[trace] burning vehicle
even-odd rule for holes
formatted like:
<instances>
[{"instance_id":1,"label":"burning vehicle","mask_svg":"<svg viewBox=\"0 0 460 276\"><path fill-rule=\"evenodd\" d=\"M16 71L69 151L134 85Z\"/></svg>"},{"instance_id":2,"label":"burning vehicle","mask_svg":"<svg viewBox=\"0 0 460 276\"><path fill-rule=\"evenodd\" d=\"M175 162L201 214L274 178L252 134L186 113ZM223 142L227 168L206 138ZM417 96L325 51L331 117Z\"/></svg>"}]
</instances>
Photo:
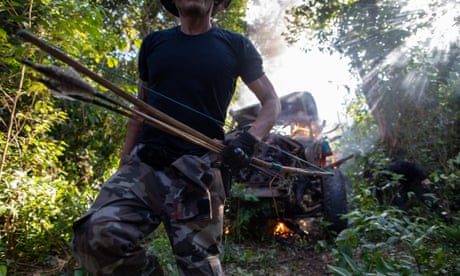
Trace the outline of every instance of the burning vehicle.
<instances>
[{"instance_id":1,"label":"burning vehicle","mask_svg":"<svg viewBox=\"0 0 460 276\"><path fill-rule=\"evenodd\" d=\"M241 185L259 201L270 201L273 208L272 218L289 223L289 228L298 228L293 231L301 230L298 224L299 219L322 217L328 222L329 229L338 233L347 227L347 221L340 217L347 212L346 178L340 169L340 165L353 156L349 156L338 160L331 148L328 139L323 132L324 124L320 124L316 104L311 94L307 92L295 92L280 98L282 106L282 112L276 125L266 137L256 153L255 157L268 162L276 163L286 166L301 168L311 171L311 175L307 174L277 173L272 170L254 166L241 170L239 174L233 176L233 182ZM253 105L230 113L233 119L232 128L227 135L236 135L250 125L255 119L259 110L260 105Z\"/></svg>"}]
</instances>

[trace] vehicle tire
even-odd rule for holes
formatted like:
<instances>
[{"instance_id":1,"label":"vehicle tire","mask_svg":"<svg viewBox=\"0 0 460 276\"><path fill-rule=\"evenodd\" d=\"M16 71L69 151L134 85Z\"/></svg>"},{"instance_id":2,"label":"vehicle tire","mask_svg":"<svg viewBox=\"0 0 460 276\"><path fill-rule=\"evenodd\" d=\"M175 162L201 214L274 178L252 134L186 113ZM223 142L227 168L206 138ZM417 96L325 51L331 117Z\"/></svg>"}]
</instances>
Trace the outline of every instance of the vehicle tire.
<instances>
[{"instance_id":1,"label":"vehicle tire","mask_svg":"<svg viewBox=\"0 0 460 276\"><path fill-rule=\"evenodd\" d=\"M328 228L338 234L338 233L347 228L347 220L341 218L342 215L347 213L347 204L346 181L346 176L339 170L338 169L331 171L335 174L331 176L322 176L322 185L323 207L324 219L332 224Z\"/></svg>"}]
</instances>

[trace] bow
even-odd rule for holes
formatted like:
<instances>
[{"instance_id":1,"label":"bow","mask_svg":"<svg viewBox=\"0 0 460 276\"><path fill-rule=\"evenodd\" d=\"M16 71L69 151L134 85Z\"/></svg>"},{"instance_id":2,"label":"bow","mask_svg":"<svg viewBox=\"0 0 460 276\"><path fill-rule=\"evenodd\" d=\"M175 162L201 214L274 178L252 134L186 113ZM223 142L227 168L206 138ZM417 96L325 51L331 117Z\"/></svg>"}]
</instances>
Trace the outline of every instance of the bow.
<instances>
[{"instance_id":1,"label":"bow","mask_svg":"<svg viewBox=\"0 0 460 276\"><path fill-rule=\"evenodd\" d=\"M31 43L63 62L72 67L74 69L62 69L56 66L48 66L36 64L24 59L20 59L19 61L48 77L48 79L38 79L48 86L54 95L62 98L79 100L92 103L107 108L127 117L132 118L187 141L203 147L219 155L225 145L213 139L182 123L126 92L111 82L90 70L80 63L62 52L52 47L44 41L38 38L28 31L21 30L16 33L26 41ZM333 173L327 171L309 170L302 168L284 166L278 163L272 163L252 157L251 161L251 165L272 169L282 173L291 173L318 176L319 175L333 175ZM132 108L125 104L110 98L103 94L98 92L89 84L79 77L76 71L88 77L97 83L103 86L136 107Z\"/></svg>"}]
</instances>

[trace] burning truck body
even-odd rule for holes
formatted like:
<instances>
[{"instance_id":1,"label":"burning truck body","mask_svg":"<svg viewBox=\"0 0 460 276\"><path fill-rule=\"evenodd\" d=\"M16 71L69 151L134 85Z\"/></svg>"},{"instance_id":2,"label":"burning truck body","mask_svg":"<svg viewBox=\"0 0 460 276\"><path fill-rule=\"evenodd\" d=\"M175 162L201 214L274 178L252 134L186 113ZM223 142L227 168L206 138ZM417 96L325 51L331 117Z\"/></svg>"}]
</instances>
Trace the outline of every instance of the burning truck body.
<instances>
[{"instance_id":1,"label":"burning truck body","mask_svg":"<svg viewBox=\"0 0 460 276\"><path fill-rule=\"evenodd\" d=\"M337 161L327 139L322 132L324 125L320 125L316 104L311 94L307 92L295 92L280 98L282 106L282 111L276 125L266 137L256 153L255 157L268 162L320 172L328 172L329 174L310 175L287 173L277 173L262 167L252 166L241 171L232 177L234 182L244 186L247 192L252 194L259 201L271 201L273 218L289 223L294 231L300 230L298 223L291 223L300 219L322 217L329 223L329 229L338 233L347 227L347 221L340 217L347 212L346 185L346 179L338 166L352 157L350 156ZM253 105L230 113L233 119L232 128L227 135L234 135L248 127L256 117L260 107L259 105Z\"/></svg>"}]
</instances>

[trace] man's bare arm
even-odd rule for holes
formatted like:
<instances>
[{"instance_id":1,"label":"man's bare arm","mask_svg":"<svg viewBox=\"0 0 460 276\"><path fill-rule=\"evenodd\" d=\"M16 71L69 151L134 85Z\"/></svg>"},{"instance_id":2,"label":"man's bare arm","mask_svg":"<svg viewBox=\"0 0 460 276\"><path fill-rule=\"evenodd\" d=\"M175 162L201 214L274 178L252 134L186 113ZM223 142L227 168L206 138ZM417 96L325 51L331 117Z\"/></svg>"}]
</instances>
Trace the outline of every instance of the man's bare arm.
<instances>
[{"instance_id":1,"label":"man's bare arm","mask_svg":"<svg viewBox=\"0 0 460 276\"><path fill-rule=\"evenodd\" d=\"M121 163L123 163L123 159L124 157L129 155L132 150L136 145L138 141L139 135L141 128L142 123L137 120L133 118L130 118L127 125L127 132L125 140L125 144L122 151L121 156ZM139 81L138 90L138 95L139 99L145 101L146 99L147 94L146 87L148 87L148 83L146 82Z\"/></svg>"},{"instance_id":2,"label":"man's bare arm","mask_svg":"<svg viewBox=\"0 0 460 276\"><path fill-rule=\"evenodd\" d=\"M256 120L252 124L248 132L254 136L258 141L261 141L265 135L269 132L274 125L280 114L281 110L281 104L279 99L272 84L268 78L264 75L256 80L252 82L247 84L249 88L257 97L261 104L261 109Z\"/></svg>"}]
</instances>

